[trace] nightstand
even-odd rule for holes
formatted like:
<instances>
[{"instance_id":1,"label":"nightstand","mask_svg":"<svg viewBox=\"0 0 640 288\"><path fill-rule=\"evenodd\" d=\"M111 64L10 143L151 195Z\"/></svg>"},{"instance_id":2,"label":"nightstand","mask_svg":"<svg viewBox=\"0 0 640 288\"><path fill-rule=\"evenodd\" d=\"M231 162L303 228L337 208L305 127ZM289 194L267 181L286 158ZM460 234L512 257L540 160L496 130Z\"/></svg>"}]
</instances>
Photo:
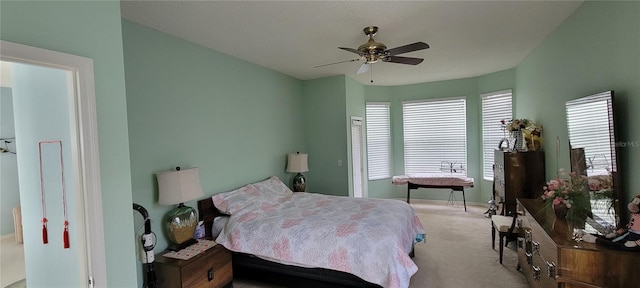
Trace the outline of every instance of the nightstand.
<instances>
[{"instance_id":1,"label":"nightstand","mask_svg":"<svg viewBox=\"0 0 640 288\"><path fill-rule=\"evenodd\" d=\"M164 257L165 251L155 256L154 266L159 284L158 287L168 288L185 287L204 287L211 288L232 287L233 274L231 253L221 245L217 245L187 260Z\"/></svg>"}]
</instances>

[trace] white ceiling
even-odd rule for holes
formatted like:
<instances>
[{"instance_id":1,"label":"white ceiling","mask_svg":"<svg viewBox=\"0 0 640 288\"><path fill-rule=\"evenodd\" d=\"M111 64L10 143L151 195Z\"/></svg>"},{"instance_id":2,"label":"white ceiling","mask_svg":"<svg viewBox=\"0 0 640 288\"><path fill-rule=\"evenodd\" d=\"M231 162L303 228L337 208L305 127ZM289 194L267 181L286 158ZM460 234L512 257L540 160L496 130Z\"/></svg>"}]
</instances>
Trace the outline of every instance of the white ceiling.
<instances>
[{"instance_id":1,"label":"white ceiling","mask_svg":"<svg viewBox=\"0 0 640 288\"><path fill-rule=\"evenodd\" d=\"M304 80L344 74L366 85L372 76L375 85L400 85L472 77L515 67L572 13L583 1L174 1L135 1L121 0L121 10L123 18L276 71ZM416 66L382 62L373 65L372 73L355 74L361 63L344 63L318 68L314 66L357 58L357 55L337 48L342 47L356 48L368 40L361 29L367 26L379 26L375 39L390 48L421 41L431 45L429 49L408 53L399 56L425 58L424 62Z\"/></svg>"}]
</instances>

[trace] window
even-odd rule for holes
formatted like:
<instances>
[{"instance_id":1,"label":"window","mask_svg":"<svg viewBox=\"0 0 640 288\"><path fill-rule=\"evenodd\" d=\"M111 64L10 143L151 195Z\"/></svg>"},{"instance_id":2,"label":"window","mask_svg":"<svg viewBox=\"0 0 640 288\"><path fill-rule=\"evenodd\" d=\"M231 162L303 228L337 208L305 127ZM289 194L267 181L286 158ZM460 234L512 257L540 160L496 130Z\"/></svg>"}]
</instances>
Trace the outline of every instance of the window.
<instances>
[{"instance_id":1,"label":"window","mask_svg":"<svg viewBox=\"0 0 640 288\"><path fill-rule=\"evenodd\" d=\"M448 98L439 100L403 102L404 159L405 174L442 172L443 173L456 173L466 175L466 100L462 98Z\"/></svg>"},{"instance_id":2,"label":"window","mask_svg":"<svg viewBox=\"0 0 640 288\"><path fill-rule=\"evenodd\" d=\"M367 142L368 180L375 180L391 177L390 168L390 152L391 148L390 129L390 103L366 103L366 120Z\"/></svg>"},{"instance_id":3,"label":"window","mask_svg":"<svg viewBox=\"0 0 640 288\"><path fill-rule=\"evenodd\" d=\"M493 176L494 152L497 148L501 140L506 137L505 133L502 128L501 122L502 118L507 120L512 119L512 90L508 90L498 92L483 94L481 95L482 101L482 114L483 160L483 178L492 182Z\"/></svg>"}]
</instances>

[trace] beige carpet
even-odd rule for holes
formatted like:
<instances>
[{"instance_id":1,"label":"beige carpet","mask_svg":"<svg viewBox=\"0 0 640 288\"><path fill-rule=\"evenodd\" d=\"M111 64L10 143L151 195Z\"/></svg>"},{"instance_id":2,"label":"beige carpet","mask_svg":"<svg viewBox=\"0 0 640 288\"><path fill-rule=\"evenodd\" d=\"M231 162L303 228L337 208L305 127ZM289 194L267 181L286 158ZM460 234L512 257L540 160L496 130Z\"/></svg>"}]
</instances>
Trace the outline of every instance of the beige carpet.
<instances>
[{"instance_id":1,"label":"beige carpet","mask_svg":"<svg viewBox=\"0 0 640 288\"><path fill-rule=\"evenodd\" d=\"M412 200L412 206L418 215L426 230L426 243L418 243L415 248L416 255L413 259L420 270L411 278L410 288L432 287L437 288L456 288L460 287L489 288L506 287L510 288L529 287L523 274L516 271L517 261L517 254L514 248L514 243L504 250L503 264L499 264L498 243L496 238L496 250L492 250L491 246L490 219L483 217L487 207L468 205L466 213L461 205L455 207L449 206L443 201L428 201ZM234 283L234 288L272 288L276 286L236 279Z\"/></svg>"},{"instance_id":2,"label":"beige carpet","mask_svg":"<svg viewBox=\"0 0 640 288\"><path fill-rule=\"evenodd\" d=\"M12 234L3 236L0 239L0 287L21 287L19 286L9 286L14 284L13 283L25 278L24 245L16 242Z\"/></svg>"}]
</instances>

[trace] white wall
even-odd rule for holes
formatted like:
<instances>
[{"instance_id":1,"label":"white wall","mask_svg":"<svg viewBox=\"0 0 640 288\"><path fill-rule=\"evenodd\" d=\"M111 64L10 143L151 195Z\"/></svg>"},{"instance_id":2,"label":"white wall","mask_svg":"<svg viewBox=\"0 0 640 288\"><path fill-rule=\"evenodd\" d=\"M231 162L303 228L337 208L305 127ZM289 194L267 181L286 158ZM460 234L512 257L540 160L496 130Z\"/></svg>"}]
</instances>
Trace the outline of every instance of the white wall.
<instances>
[{"instance_id":1,"label":"white wall","mask_svg":"<svg viewBox=\"0 0 640 288\"><path fill-rule=\"evenodd\" d=\"M13 67L14 79L13 89L16 138L18 154L18 170L22 208L25 252L25 269L28 287L83 287L86 283L80 283L78 275L82 272L82 247L72 235L79 230L75 207L74 175L78 173L74 168L70 143L73 134L70 128L69 85L71 73L66 71L15 63ZM41 194L38 142L49 140L62 140L67 208L71 241L70 249L64 249L62 240L64 216L61 171L58 145L43 145L42 155L46 214L48 221L48 244L42 244L42 230L43 204Z\"/></svg>"}]
</instances>

